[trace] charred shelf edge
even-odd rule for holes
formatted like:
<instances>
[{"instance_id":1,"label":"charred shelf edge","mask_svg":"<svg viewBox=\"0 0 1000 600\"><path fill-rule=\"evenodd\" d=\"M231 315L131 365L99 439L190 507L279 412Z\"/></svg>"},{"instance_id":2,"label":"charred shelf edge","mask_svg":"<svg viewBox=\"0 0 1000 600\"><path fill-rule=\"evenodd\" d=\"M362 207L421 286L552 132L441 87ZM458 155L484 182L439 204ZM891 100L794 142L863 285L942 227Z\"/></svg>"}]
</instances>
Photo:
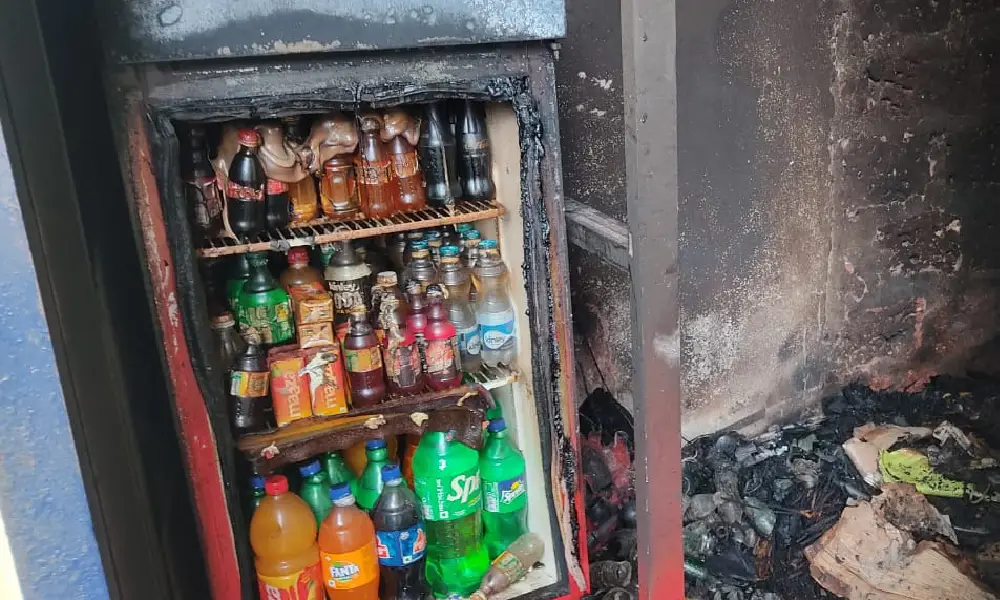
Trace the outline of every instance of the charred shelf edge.
<instances>
[{"instance_id":1,"label":"charred shelf edge","mask_svg":"<svg viewBox=\"0 0 1000 600\"><path fill-rule=\"evenodd\" d=\"M441 208L428 208L412 213L401 213L385 219L368 219L340 222L315 221L302 226L269 231L259 235L256 241L245 243L226 238L212 238L195 251L200 258L210 258L252 252L273 251L282 252L297 246L310 246L352 239L357 239L412 230L492 219L502 216L505 210L502 204L495 201L461 201L451 211Z\"/></svg>"}]
</instances>

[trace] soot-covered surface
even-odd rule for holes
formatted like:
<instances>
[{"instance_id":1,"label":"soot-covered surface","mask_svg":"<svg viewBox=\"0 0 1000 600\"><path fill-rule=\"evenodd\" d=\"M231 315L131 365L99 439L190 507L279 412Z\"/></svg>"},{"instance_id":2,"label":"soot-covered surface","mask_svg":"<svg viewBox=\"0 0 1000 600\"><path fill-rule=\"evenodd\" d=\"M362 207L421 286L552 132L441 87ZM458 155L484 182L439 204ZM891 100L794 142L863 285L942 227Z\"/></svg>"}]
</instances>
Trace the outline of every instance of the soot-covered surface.
<instances>
[{"instance_id":1,"label":"soot-covered surface","mask_svg":"<svg viewBox=\"0 0 1000 600\"><path fill-rule=\"evenodd\" d=\"M1000 481L1000 469L993 448L1000 448L1000 380L939 377L920 393L878 392L859 385L847 386L840 394L823 400L823 415L805 423L773 429L751 441L731 432L693 439L684 449L683 480L687 593L691 600L807 600L837 598L814 582L803 549L836 524L849 499L863 500L879 492L866 484L840 445L854 436L854 429L867 423L935 427L947 420L980 443L980 452L987 456L975 463L948 443L931 438L914 447L930 457L933 467L943 475L968 482L987 495L987 501L927 497L952 523L962 552L977 568L980 579L995 591L1000 578L992 549L1000 538L1000 503L988 499L989 493Z\"/></svg>"}]
</instances>

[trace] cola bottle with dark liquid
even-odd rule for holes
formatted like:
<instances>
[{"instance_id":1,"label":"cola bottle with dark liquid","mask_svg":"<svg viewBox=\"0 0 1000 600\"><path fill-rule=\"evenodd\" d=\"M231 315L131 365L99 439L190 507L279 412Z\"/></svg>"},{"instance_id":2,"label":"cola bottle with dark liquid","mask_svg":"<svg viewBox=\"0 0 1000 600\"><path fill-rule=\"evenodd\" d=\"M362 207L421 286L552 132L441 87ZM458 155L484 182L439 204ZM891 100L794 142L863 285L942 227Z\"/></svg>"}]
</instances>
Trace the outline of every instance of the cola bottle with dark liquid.
<instances>
[{"instance_id":1,"label":"cola bottle with dark liquid","mask_svg":"<svg viewBox=\"0 0 1000 600\"><path fill-rule=\"evenodd\" d=\"M425 194L428 202L433 206L446 207L454 205L455 201L463 195L459 176L455 141L449 121L446 103L441 101L426 104L418 148L426 185Z\"/></svg>"},{"instance_id":2,"label":"cola bottle with dark liquid","mask_svg":"<svg viewBox=\"0 0 1000 600\"><path fill-rule=\"evenodd\" d=\"M209 160L205 129L199 126L191 126L184 138L185 144L181 152L181 165L184 187L192 222L198 234L204 238L212 237L221 229L223 203L216 182L216 175Z\"/></svg>"},{"instance_id":3,"label":"cola bottle with dark liquid","mask_svg":"<svg viewBox=\"0 0 1000 600\"><path fill-rule=\"evenodd\" d=\"M268 179L266 186L266 221L268 229L276 229L285 227L288 225L290 214L290 205L289 184L273 179Z\"/></svg>"},{"instance_id":4,"label":"cola bottle with dark liquid","mask_svg":"<svg viewBox=\"0 0 1000 600\"><path fill-rule=\"evenodd\" d=\"M265 204L265 187L267 179L257 155L260 139L256 130L251 128L241 129L238 135L240 147L233 159L228 174L228 182L226 187L227 213L230 228L238 237L247 238L264 230L267 226Z\"/></svg>"},{"instance_id":5,"label":"cola bottle with dark liquid","mask_svg":"<svg viewBox=\"0 0 1000 600\"><path fill-rule=\"evenodd\" d=\"M463 199L487 201L494 198L495 188L491 172L491 151L486 126L484 104L466 100L462 104L462 108L457 121L458 153L459 172Z\"/></svg>"}]
</instances>

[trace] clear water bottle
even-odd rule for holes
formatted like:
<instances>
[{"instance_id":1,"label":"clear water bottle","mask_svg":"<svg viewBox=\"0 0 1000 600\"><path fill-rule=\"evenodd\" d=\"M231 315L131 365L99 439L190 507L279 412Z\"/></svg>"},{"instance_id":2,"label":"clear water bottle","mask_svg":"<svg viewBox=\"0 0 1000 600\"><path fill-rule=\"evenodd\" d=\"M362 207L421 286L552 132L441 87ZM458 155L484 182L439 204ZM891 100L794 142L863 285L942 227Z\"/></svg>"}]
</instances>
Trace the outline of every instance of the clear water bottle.
<instances>
[{"instance_id":1,"label":"clear water bottle","mask_svg":"<svg viewBox=\"0 0 1000 600\"><path fill-rule=\"evenodd\" d=\"M539 536L533 533L526 533L513 542L503 553L494 560L476 592L470 596L470 600L486 600L491 596L505 590L525 576L536 562L540 561L544 552L544 542Z\"/></svg>"},{"instance_id":2,"label":"clear water bottle","mask_svg":"<svg viewBox=\"0 0 1000 600\"><path fill-rule=\"evenodd\" d=\"M515 313L507 288L508 272L500 256L496 240L487 239L479 243L479 256L476 270L479 282L478 303L476 308L477 320L480 326L482 362L488 366L495 367L501 364L511 367L515 366L517 340L515 328Z\"/></svg>"}]
</instances>

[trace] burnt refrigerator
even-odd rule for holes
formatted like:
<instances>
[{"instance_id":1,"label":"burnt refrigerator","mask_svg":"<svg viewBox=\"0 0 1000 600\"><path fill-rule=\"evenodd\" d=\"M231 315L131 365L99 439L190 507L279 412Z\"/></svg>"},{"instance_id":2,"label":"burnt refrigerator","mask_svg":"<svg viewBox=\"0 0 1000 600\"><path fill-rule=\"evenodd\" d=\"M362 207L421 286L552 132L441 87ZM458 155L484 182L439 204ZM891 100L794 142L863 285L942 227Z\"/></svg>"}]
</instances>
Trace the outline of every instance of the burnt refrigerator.
<instances>
[{"instance_id":1,"label":"burnt refrigerator","mask_svg":"<svg viewBox=\"0 0 1000 600\"><path fill-rule=\"evenodd\" d=\"M259 2L130 0L105 4L103 12L107 86L124 180L129 194L137 245L146 265L150 304L158 329L213 599L256 598L257 588L248 532L246 473L253 469L264 475L281 471L322 450L342 449L347 442L329 431L338 417L313 418L304 437L279 428L273 438L239 436L232 432L225 374L215 359L211 266L252 251L281 256L293 247L316 248L346 239L361 243L403 233L470 224L497 241L509 274L517 333L517 364L466 375L463 385L500 406L527 464L528 528L542 537L546 548L541 564L502 597L580 598L588 588L582 481L579 473L566 241L551 40L564 34L563 0L535 2L512 0L393 2L294 3L292 7ZM485 112L495 192L490 198L439 205L383 218L315 219L236 238L224 234L204 236L195 225L184 180L184 132L198 126L214 132L233 122L251 126L293 116L315 119L332 111L350 115L400 109L416 114L430 101L450 106L467 99L480 104ZM371 435L413 433L414 420L374 408L359 416L382 416L391 430L368 429ZM420 411L488 409L473 402L423 398ZM214 154L219 139L206 142Z\"/></svg>"}]
</instances>

